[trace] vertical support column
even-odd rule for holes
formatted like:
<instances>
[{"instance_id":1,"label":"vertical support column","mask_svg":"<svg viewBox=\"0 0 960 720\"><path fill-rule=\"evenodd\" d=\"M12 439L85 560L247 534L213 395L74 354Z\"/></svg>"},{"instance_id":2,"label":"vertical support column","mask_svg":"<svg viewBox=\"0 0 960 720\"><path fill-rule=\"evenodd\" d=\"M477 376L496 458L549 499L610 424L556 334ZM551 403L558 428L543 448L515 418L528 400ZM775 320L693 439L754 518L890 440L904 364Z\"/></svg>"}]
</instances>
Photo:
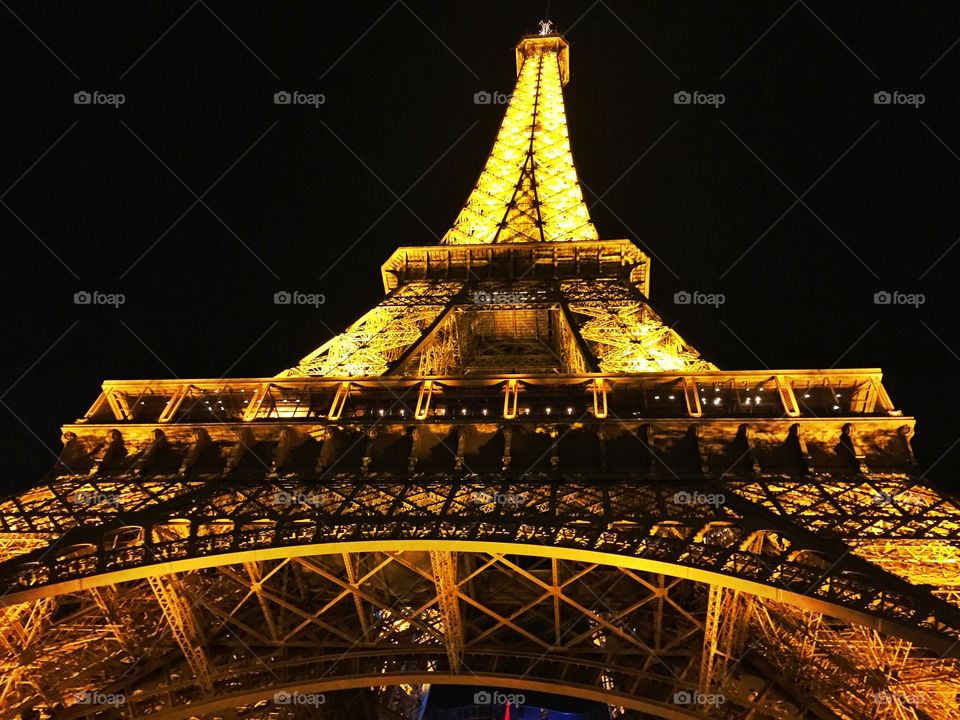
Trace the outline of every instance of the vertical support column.
<instances>
[{"instance_id":1,"label":"vertical support column","mask_svg":"<svg viewBox=\"0 0 960 720\"><path fill-rule=\"evenodd\" d=\"M112 388L104 390L107 401L114 415L117 420L132 420L133 414L125 396L120 392Z\"/></svg>"},{"instance_id":2,"label":"vertical support column","mask_svg":"<svg viewBox=\"0 0 960 720\"><path fill-rule=\"evenodd\" d=\"M718 651L718 643L721 611L724 589L721 585L711 584L709 590L707 609L704 624L704 636L698 686L699 691L704 694L709 693L713 680L714 665Z\"/></svg>"},{"instance_id":3,"label":"vertical support column","mask_svg":"<svg viewBox=\"0 0 960 720\"><path fill-rule=\"evenodd\" d=\"M243 422L249 422L254 420L259 416L262 405L269 393L270 387L269 382L258 385L250 401L244 411Z\"/></svg>"},{"instance_id":4,"label":"vertical support column","mask_svg":"<svg viewBox=\"0 0 960 720\"><path fill-rule=\"evenodd\" d=\"M201 638L197 624L190 605L182 596L182 588L174 575L168 576L148 576L147 579L153 591L165 619L171 629L172 633L197 681L206 692L212 693L213 689L209 663L201 644Z\"/></svg>"},{"instance_id":5,"label":"vertical support column","mask_svg":"<svg viewBox=\"0 0 960 720\"><path fill-rule=\"evenodd\" d=\"M687 376L683 378L684 393L689 417L702 417L703 413L700 401L700 397L696 382L692 377Z\"/></svg>"},{"instance_id":6,"label":"vertical support column","mask_svg":"<svg viewBox=\"0 0 960 720\"><path fill-rule=\"evenodd\" d=\"M351 553L343 553L342 555L346 573L347 581L354 590L353 597L358 616L358 621L360 625L362 633L362 638L366 636L369 630L369 623L365 608L359 590L359 554Z\"/></svg>"},{"instance_id":7,"label":"vertical support column","mask_svg":"<svg viewBox=\"0 0 960 720\"><path fill-rule=\"evenodd\" d=\"M158 422L163 423L167 423L172 421L189 392L189 385L182 385L173 394L170 400L158 418Z\"/></svg>"},{"instance_id":8,"label":"vertical support column","mask_svg":"<svg viewBox=\"0 0 960 720\"><path fill-rule=\"evenodd\" d=\"M343 381L337 388L328 416L328 420L336 420L340 419L343 410L350 391L350 381Z\"/></svg>"},{"instance_id":9,"label":"vertical support column","mask_svg":"<svg viewBox=\"0 0 960 720\"><path fill-rule=\"evenodd\" d=\"M775 379L777 390L783 407L785 412L788 417L798 417L800 414L800 409L791 385L789 379L778 374Z\"/></svg>"},{"instance_id":10,"label":"vertical support column","mask_svg":"<svg viewBox=\"0 0 960 720\"><path fill-rule=\"evenodd\" d=\"M443 623L446 648L451 671L455 674L459 674L462 661L464 642L462 621L460 612L457 573L456 554L448 551L431 551L430 555L439 607Z\"/></svg>"},{"instance_id":11,"label":"vertical support column","mask_svg":"<svg viewBox=\"0 0 960 720\"><path fill-rule=\"evenodd\" d=\"M608 413L607 404L607 390L603 378L594 378L592 389L593 404L594 414L596 418L601 419L606 418Z\"/></svg>"},{"instance_id":12,"label":"vertical support column","mask_svg":"<svg viewBox=\"0 0 960 720\"><path fill-rule=\"evenodd\" d=\"M519 380L515 379L508 379L505 390L503 415L504 419L514 419L517 413L519 390Z\"/></svg>"},{"instance_id":13,"label":"vertical support column","mask_svg":"<svg viewBox=\"0 0 960 720\"><path fill-rule=\"evenodd\" d=\"M418 397L415 413L415 419L420 420L426 419L429 413L430 404L434 388L434 382L431 380L425 380L421 386Z\"/></svg>"},{"instance_id":14,"label":"vertical support column","mask_svg":"<svg viewBox=\"0 0 960 720\"><path fill-rule=\"evenodd\" d=\"M891 400L884 387L880 378L873 378L873 384L877 399L876 401L879 405L881 409L890 415L899 415L902 413L896 410Z\"/></svg>"},{"instance_id":15,"label":"vertical support column","mask_svg":"<svg viewBox=\"0 0 960 720\"><path fill-rule=\"evenodd\" d=\"M101 588L95 587L90 589L91 595L104 616L114 637L128 656L138 660L144 655L142 649L131 629L129 619L122 614L120 610L115 586L110 585Z\"/></svg>"},{"instance_id":16,"label":"vertical support column","mask_svg":"<svg viewBox=\"0 0 960 720\"><path fill-rule=\"evenodd\" d=\"M30 647L47 626L50 617L56 608L56 600L52 598L43 598L36 601L10 606L4 605L0 606L0 646L13 656L19 658L29 654ZM56 693L46 686L49 681L44 682L38 675L28 672L28 663L22 662L4 677L0 682L0 697L6 698L19 695L21 685L26 684L32 687L36 696L41 697L49 706L55 702Z\"/></svg>"},{"instance_id":17,"label":"vertical support column","mask_svg":"<svg viewBox=\"0 0 960 720\"><path fill-rule=\"evenodd\" d=\"M250 588L256 595L271 639L276 640L280 637L267 599L262 592L262 585L263 575L261 566L259 562L248 562L243 564L250 580Z\"/></svg>"}]
</instances>

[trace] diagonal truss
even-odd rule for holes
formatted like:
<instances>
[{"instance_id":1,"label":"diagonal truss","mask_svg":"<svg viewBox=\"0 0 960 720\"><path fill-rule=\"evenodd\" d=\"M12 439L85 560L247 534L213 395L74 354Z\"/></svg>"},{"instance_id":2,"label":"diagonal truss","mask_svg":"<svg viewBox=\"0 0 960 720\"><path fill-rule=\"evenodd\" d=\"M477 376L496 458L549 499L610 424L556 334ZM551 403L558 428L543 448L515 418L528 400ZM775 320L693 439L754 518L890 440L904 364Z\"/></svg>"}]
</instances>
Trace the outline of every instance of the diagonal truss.
<instances>
[{"instance_id":1,"label":"diagonal truss","mask_svg":"<svg viewBox=\"0 0 960 720\"><path fill-rule=\"evenodd\" d=\"M578 183L569 143L561 86L568 81L568 44L558 36L526 37L517 48L518 78L493 148L477 183L451 228L443 238L444 244L496 243L594 240L599 237L592 223Z\"/></svg>"},{"instance_id":2,"label":"diagonal truss","mask_svg":"<svg viewBox=\"0 0 960 720\"><path fill-rule=\"evenodd\" d=\"M110 381L85 416L63 428L63 451L47 479L0 502L0 719L248 720L316 717L317 707L297 707L290 697L308 697L328 717L402 720L418 716L427 684L478 685L567 695L607 704L595 717L726 718L730 720L952 720L960 714L960 501L924 485L909 443L915 425L887 397L879 370L718 371L650 308L648 258L627 240L600 241L588 215L570 152L562 94L569 75L569 47L561 37L549 34L523 38L517 48L517 85L482 175L441 246L399 248L382 267L386 297L377 307L280 376L256 379ZM724 697L723 705L703 706L703 697Z\"/></svg>"},{"instance_id":3,"label":"diagonal truss","mask_svg":"<svg viewBox=\"0 0 960 720\"><path fill-rule=\"evenodd\" d=\"M125 672L123 643L92 593L58 593L19 607L43 608L43 633L32 633L2 661L17 664L25 651L38 660L15 675L14 696L39 706L64 698L74 718L98 711L69 703L82 689L105 688L126 694L128 716L186 717L268 702L278 688L334 693L353 687L484 680L514 687L589 696L659 717L677 717L671 700L676 694L723 692L734 716L809 717L857 718L869 715L881 698L889 717L907 717L920 697L927 717L953 718L960 672L955 664L902 637L903 612L894 610L883 630L840 620L841 606L871 608L866 585L854 586L858 575L874 586L896 584L844 557L819 559L801 546L824 552L825 546L768 517L766 533L746 532L742 499L720 513L686 511L667 520L659 515L675 486L621 485L603 488L591 483L496 484L492 478L484 482L375 483L346 479L330 484L315 508L278 506L270 483L224 487L219 494L191 500L188 525L176 523L186 508L175 501L167 513L155 507L146 553L126 544L107 554L60 553L54 574L61 579L77 573L91 590L104 580L118 599L153 615L130 628L131 639L160 661L138 673ZM741 579L769 569L775 587L809 587L808 599L832 598L820 613L810 601L784 600L789 592L756 595L740 581L700 582L688 570L716 551ZM626 557L606 562L588 548L633 546L630 533L642 541L660 564L658 570L634 568ZM489 489L528 494L527 503L507 511L489 498ZM101 572L140 561L157 568L146 575L100 576ZM403 544L401 537L426 539L439 530L440 546ZM326 551L317 545L319 532L343 537ZM357 531L377 540L372 550L352 542ZM255 570L240 562L240 551L257 558ZM81 535L67 531L62 542L75 548ZM60 659L65 647L72 648L73 664L65 667ZM59 695L34 692L40 678ZM156 604L157 586L176 597ZM544 518L564 518L550 527L535 527ZM267 548L283 548L286 557L268 557ZM36 578L37 560L27 557L26 566ZM539 550L521 547L530 533ZM101 685L103 677L120 678L120 684ZM640 528L628 533L623 524L640 522ZM178 562L186 569L164 576ZM960 637L960 621L954 620L953 636ZM918 606L919 594L902 608Z\"/></svg>"},{"instance_id":4,"label":"diagonal truss","mask_svg":"<svg viewBox=\"0 0 960 720\"><path fill-rule=\"evenodd\" d=\"M400 288L350 326L345 332L335 337L301 360L298 365L286 371L283 375L355 376L382 375L411 345L418 341L440 316L461 285L453 283L411 283Z\"/></svg>"}]
</instances>

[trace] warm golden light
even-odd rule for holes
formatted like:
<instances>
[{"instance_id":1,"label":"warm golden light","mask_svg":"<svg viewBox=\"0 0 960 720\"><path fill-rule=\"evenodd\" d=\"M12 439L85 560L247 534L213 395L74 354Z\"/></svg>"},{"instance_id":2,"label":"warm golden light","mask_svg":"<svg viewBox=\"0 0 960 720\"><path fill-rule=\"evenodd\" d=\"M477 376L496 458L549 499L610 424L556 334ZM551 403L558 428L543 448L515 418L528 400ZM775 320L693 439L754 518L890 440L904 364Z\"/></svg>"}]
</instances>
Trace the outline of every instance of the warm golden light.
<instances>
[{"instance_id":1,"label":"warm golden light","mask_svg":"<svg viewBox=\"0 0 960 720\"><path fill-rule=\"evenodd\" d=\"M567 43L554 36L541 38L526 38L518 47L518 78L493 148L477 183L453 226L442 239L445 244L457 244L596 240L598 236L583 198L570 150L562 90L566 77Z\"/></svg>"}]
</instances>

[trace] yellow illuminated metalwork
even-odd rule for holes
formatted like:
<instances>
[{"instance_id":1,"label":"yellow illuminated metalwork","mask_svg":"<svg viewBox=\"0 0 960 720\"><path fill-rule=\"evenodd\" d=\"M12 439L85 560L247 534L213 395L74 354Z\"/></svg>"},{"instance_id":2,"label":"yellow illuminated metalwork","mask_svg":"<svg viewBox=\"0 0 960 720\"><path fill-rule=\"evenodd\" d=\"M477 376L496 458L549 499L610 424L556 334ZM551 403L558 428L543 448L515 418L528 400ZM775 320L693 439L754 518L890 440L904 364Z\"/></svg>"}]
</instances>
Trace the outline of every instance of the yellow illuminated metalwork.
<instances>
[{"instance_id":1,"label":"yellow illuminated metalwork","mask_svg":"<svg viewBox=\"0 0 960 720\"><path fill-rule=\"evenodd\" d=\"M894 407L877 369L719 371L666 325L649 305L648 257L627 240L600 241L590 221L570 155L561 91L569 76L569 48L545 23L543 35L524 38L517 47L518 84L480 180L441 246L399 248L382 267L386 298L351 326L276 378L108 381L87 414L63 428L63 449L49 478L0 503L0 718L194 718L293 719L311 709L277 701L278 693L325 693L323 716L416 717L424 685L476 683L590 699L610 705L612 717L698 717L862 720L957 720L960 710L960 501L925 485L909 445L915 422ZM711 505L680 503L677 490L686 485L727 498ZM675 697L694 692L725 699L721 707L678 706Z\"/></svg>"},{"instance_id":2,"label":"yellow illuminated metalwork","mask_svg":"<svg viewBox=\"0 0 960 720\"><path fill-rule=\"evenodd\" d=\"M526 38L518 48L519 77L493 148L477 183L453 226L442 239L444 243L452 244L595 240L598 236L583 198L570 148L562 91L566 78L567 42L556 36Z\"/></svg>"},{"instance_id":3,"label":"yellow illuminated metalwork","mask_svg":"<svg viewBox=\"0 0 960 720\"><path fill-rule=\"evenodd\" d=\"M632 256L640 251L620 249L621 258L629 256L643 268L616 282L599 287L582 280L538 287L502 284L496 289L468 281L478 275L475 263L484 261L448 248L407 249L402 268L410 268L410 259L426 258L419 271L426 275L438 263L447 269L447 279L465 278L467 282L401 283L385 276L385 284L399 283L382 303L280 376L330 376L351 377L390 374L418 375L534 372L539 368L564 373L579 373L591 369L607 372L648 372L716 369L662 321L648 305L645 261ZM518 248L546 242L575 242L574 256L567 261L579 270L583 258L605 254L584 202L570 150L562 90L569 76L569 46L559 35L525 37L517 47L518 78L495 143L478 182L457 219L442 241L447 246L506 243ZM497 263L497 276L523 281L528 272L507 272L515 263ZM531 306L551 289L557 302L549 308ZM512 297L518 302L477 304L475 297ZM562 305L569 307L570 315L558 311ZM479 348L475 338L484 337Z\"/></svg>"},{"instance_id":4,"label":"yellow illuminated metalwork","mask_svg":"<svg viewBox=\"0 0 960 720\"><path fill-rule=\"evenodd\" d=\"M306 357L283 375L348 376L373 376L385 374L391 361L399 358L403 351L422 338L424 329L442 313L459 285L453 283L439 284L413 283L401 288L350 326L345 332L333 338Z\"/></svg>"}]
</instances>

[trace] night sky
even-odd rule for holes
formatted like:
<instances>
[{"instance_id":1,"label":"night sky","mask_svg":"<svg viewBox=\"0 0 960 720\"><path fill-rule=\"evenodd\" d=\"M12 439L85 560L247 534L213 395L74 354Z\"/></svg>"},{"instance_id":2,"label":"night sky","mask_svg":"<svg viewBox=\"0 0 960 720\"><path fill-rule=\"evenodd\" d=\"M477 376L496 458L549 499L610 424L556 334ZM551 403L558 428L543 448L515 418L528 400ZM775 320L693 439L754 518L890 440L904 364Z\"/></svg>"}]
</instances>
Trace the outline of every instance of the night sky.
<instances>
[{"instance_id":1,"label":"night sky","mask_svg":"<svg viewBox=\"0 0 960 720\"><path fill-rule=\"evenodd\" d=\"M4 246L2 416L6 491L35 482L51 467L61 425L85 413L105 378L268 377L293 364L383 297L379 266L397 245L436 244L463 204L495 137L504 107L474 104L476 92L510 92L515 78L513 46L543 18L546 2L397 3L255 3L220 0L74 3L0 1L0 46L4 55L0 227ZM960 99L960 7L955 3L770 2L766 3L554 2L548 14L571 43L572 79L565 92L572 147L591 212L602 239L630 238L652 256L652 304L702 354L723 369L881 367L894 404L918 419L914 448L933 482L956 491L959 466L960 335L955 294L960 274ZM274 305L279 289L326 295L319 309ZM674 304L679 290L725 294L721 308ZM277 91L324 94L319 107L274 105ZM120 308L73 304L79 291L125 295ZM674 104L679 91L724 94L719 107ZM79 91L124 95L122 106L74 104ZM876 305L878 291L923 295L923 305ZM910 104L874 104L880 91L895 93Z\"/></svg>"}]
</instances>

